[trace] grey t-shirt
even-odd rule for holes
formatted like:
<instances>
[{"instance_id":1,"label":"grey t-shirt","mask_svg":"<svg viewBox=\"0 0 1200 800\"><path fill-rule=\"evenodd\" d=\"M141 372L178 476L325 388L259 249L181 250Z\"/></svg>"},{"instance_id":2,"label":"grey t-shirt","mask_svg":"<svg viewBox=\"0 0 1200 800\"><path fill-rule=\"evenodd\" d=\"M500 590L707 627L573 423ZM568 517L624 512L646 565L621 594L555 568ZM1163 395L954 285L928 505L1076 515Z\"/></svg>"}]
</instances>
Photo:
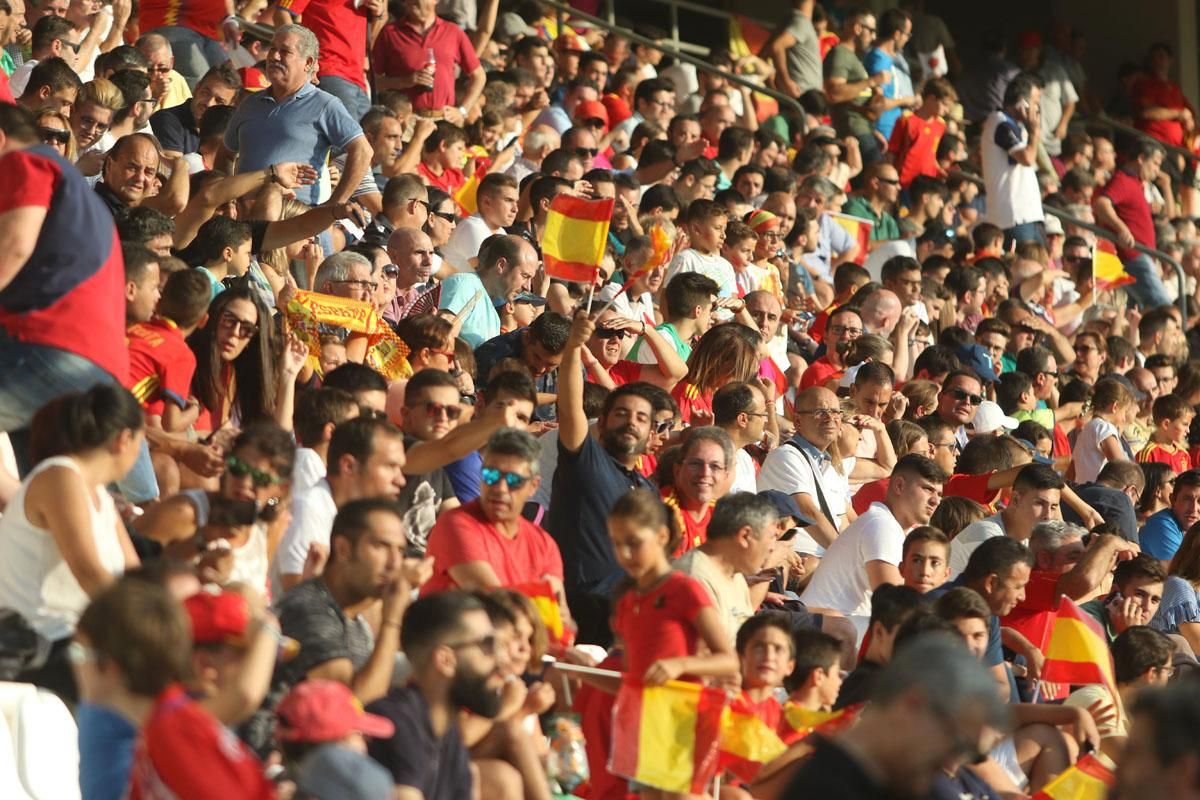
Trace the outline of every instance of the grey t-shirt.
<instances>
[{"instance_id":1,"label":"grey t-shirt","mask_svg":"<svg viewBox=\"0 0 1200 800\"><path fill-rule=\"evenodd\" d=\"M871 124L862 111L871 97L871 92L866 89L863 93L849 101L833 105L831 112L832 122L837 133L842 136L848 135L859 136L869 135L871 131ZM824 62L824 79L843 79L848 83L854 83L866 80L869 76L864 65L856 53L848 45L840 44L830 50Z\"/></svg>"},{"instance_id":2,"label":"grey t-shirt","mask_svg":"<svg viewBox=\"0 0 1200 800\"><path fill-rule=\"evenodd\" d=\"M798 11L794 11L786 31L796 40L787 52L786 57L789 77L799 85L801 93L814 89L822 89L822 74L819 43L816 32L809 17Z\"/></svg>"}]
</instances>

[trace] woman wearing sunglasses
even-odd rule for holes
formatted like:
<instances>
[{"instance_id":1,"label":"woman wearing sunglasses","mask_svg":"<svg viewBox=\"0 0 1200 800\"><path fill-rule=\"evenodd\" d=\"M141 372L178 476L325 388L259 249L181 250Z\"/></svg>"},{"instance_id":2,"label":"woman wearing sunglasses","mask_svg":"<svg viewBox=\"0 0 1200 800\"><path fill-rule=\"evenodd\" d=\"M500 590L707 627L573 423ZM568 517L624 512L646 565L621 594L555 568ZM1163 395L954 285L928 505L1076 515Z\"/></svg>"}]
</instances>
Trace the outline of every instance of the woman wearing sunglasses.
<instances>
[{"instance_id":1,"label":"woman wearing sunglasses","mask_svg":"<svg viewBox=\"0 0 1200 800\"><path fill-rule=\"evenodd\" d=\"M106 486L123 478L137 459L143 438L143 414L135 397L116 384L102 384L82 393L65 395L42 407L32 420L31 450L40 462L26 477L0 521L0 607L15 610L39 634L53 644L46 664L19 676L19 680L47 688L69 700L77 699L75 683L65 654L80 615L93 597L108 587L118 575L140 563Z\"/></svg>"},{"instance_id":2,"label":"woman wearing sunglasses","mask_svg":"<svg viewBox=\"0 0 1200 800\"><path fill-rule=\"evenodd\" d=\"M456 228L458 218L456 205L449 195L438 189L429 187L429 217L424 229L429 237L435 250L433 269L434 274L440 271L442 262L440 252L450 238Z\"/></svg>"},{"instance_id":3,"label":"woman wearing sunglasses","mask_svg":"<svg viewBox=\"0 0 1200 800\"><path fill-rule=\"evenodd\" d=\"M39 113L36 121L39 137L42 143L51 147L61 156L73 162L76 157L76 147L73 134L71 130L68 118L60 112L45 110Z\"/></svg>"}]
</instances>

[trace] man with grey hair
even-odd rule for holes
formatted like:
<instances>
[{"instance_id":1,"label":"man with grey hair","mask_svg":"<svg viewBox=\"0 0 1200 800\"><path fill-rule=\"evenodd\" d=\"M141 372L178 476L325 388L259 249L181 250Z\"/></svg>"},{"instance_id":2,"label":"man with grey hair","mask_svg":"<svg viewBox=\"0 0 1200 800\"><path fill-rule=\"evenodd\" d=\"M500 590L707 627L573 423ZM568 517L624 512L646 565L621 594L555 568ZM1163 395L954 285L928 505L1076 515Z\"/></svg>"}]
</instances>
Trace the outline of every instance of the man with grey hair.
<instances>
[{"instance_id":1,"label":"man with grey hair","mask_svg":"<svg viewBox=\"0 0 1200 800\"><path fill-rule=\"evenodd\" d=\"M900 648L873 685L870 701L857 724L832 740L817 736L814 752L795 771L784 797L819 797L823 800L855 800L885 796L924 797L947 765L972 761L988 751L984 738L987 729L1006 731L1010 726L1009 713L987 671L960 641L933 634L918 637Z\"/></svg>"},{"instance_id":2,"label":"man with grey hair","mask_svg":"<svg viewBox=\"0 0 1200 800\"><path fill-rule=\"evenodd\" d=\"M266 60L265 73L271 83L270 89L248 96L237 109L225 133L225 146L238 154L237 169L238 173L266 168L281 161L297 161L309 164L320 172L333 149L346 152L346 162L339 181L327 200L328 207L334 208L350 199L371 163L373 151L360 126L337 98L311 84L319 59L318 43L312 32L300 25L285 25L276 29ZM316 206L321 200L320 183L296 189L297 200Z\"/></svg>"},{"instance_id":3,"label":"man with grey hair","mask_svg":"<svg viewBox=\"0 0 1200 800\"><path fill-rule=\"evenodd\" d=\"M137 50L149 61L148 73L151 80L150 87L155 111L176 106L190 99L192 94L183 76L174 69L174 57L170 40L157 33L146 33L136 41Z\"/></svg>"},{"instance_id":4,"label":"man with grey hair","mask_svg":"<svg viewBox=\"0 0 1200 800\"><path fill-rule=\"evenodd\" d=\"M318 292L355 300L370 301L373 293L378 286L372 262L358 253L343 251L330 256L323 261L317 271L313 284Z\"/></svg>"},{"instance_id":5,"label":"man with grey hair","mask_svg":"<svg viewBox=\"0 0 1200 800\"><path fill-rule=\"evenodd\" d=\"M1092 598L1096 595L1119 561L1131 560L1141 552L1139 546L1118 535L1106 533L1090 537L1088 531L1080 525L1053 519L1034 524L1028 547L1034 558L1034 565L1031 575L1031 589L1013 613L1046 611L1054 608L1059 596L1066 596L1078 602Z\"/></svg>"},{"instance_id":6,"label":"man with grey hair","mask_svg":"<svg viewBox=\"0 0 1200 800\"><path fill-rule=\"evenodd\" d=\"M759 582L751 590L745 577L756 575L764 569L776 567L785 561L791 548L785 543L778 543L776 536L778 513L770 500L749 492L737 492L723 497L713 506L707 529L707 540L697 548L687 551L674 563L677 570L698 580L710 595L720 616L731 644L735 643L738 630L746 619L750 618L765 596L770 581Z\"/></svg>"},{"instance_id":7,"label":"man with grey hair","mask_svg":"<svg viewBox=\"0 0 1200 800\"><path fill-rule=\"evenodd\" d=\"M560 147L561 138L557 130L548 125L534 125L527 132L521 145L521 153L504 172L513 177L519 184L527 176L536 172L540 172L542 160L549 154Z\"/></svg>"},{"instance_id":8,"label":"man with grey hair","mask_svg":"<svg viewBox=\"0 0 1200 800\"><path fill-rule=\"evenodd\" d=\"M817 175L811 175L803 180L797 190L796 199L797 207L812 207L818 214L819 234L816 251L805 255L806 263L815 271L814 278L833 284L832 265L854 260L858 253L858 244L842 226L836 222L828 212L831 200L840 190L827 178Z\"/></svg>"},{"instance_id":9,"label":"man with grey hair","mask_svg":"<svg viewBox=\"0 0 1200 800\"><path fill-rule=\"evenodd\" d=\"M482 450L481 490L477 499L441 515L429 536L427 554L434 559L433 576L422 589L422 594L451 590L488 590L547 580L557 595L562 596L563 564L558 546L545 530L521 516L522 509L540 485L539 467L540 445L532 435L516 428L507 427L496 430Z\"/></svg>"}]
</instances>

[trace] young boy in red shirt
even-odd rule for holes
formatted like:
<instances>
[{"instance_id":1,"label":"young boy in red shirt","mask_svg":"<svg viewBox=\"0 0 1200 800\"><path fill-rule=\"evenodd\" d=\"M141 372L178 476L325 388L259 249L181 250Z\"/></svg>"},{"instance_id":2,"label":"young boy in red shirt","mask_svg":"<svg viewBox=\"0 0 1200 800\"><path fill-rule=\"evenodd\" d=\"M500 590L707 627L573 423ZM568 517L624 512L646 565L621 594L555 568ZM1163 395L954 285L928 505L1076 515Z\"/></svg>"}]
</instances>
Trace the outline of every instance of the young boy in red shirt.
<instances>
[{"instance_id":1,"label":"young boy in red shirt","mask_svg":"<svg viewBox=\"0 0 1200 800\"><path fill-rule=\"evenodd\" d=\"M894 127L888 146L889 152L893 154L901 186L906 189L919 174L934 177L942 177L937 161L936 151L947 126L943 119L957 100L957 95L952 85L944 79L935 78L926 82L922 91L922 103L914 113L903 116Z\"/></svg>"},{"instance_id":2,"label":"young boy in red shirt","mask_svg":"<svg viewBox=\"0 0 1200 800\"><path fill-rule=\"evenodd\" d=\"M428 186L440 189L453 197L458 189L465 184L466 178L462 170L466 145L466 135L462 128L445 121L437 121L435 131L425 140L417 172Z\"/></svg>"},{"instance_id":3,"label":"young boy in red shirt","mask_svg":"<svg viewBox=\"0 0 1200 800\"><path fill-rule=\"evenodd\" d=\"M1191 406L1179 395L1169 394L1156 399L1152 408L1154 427L1150 440L1136 458L1139 463L1163 463L1171 467L1175 474L1180 474L1192 468L1192 461L1189 455L1187 444L1188 431L1195 413Z\"/></svg>"}]
</instances>

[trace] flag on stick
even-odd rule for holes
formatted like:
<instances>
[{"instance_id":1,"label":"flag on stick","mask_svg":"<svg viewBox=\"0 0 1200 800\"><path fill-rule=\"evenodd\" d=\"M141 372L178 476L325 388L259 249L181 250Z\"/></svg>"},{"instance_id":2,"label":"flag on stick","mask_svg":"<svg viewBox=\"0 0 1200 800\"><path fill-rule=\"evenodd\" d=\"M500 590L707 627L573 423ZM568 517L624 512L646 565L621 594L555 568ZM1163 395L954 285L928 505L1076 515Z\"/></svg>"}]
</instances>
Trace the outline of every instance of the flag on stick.
<instances>
[{"instance_id":1,"label":"flag on stick","mask_svg":"<svg viewBox=\"0 0 1200 800\"><path fill-rule=\"evenodd\" d=\"M1076 685L1081 684L1105 684L1115 697L1117 692L1111 655L1104 633L1094 619L1084 612L1069 597L1063 597L1060 602L1055 620L1044 651L1045 658L1041 679L1048 682Z\"/></svg>"},{"instance_id":2,"label":"flag on stick","mask_svg":"<svg viewBox=\"0 0 1200 800\"><path fill-rule=\"evenodd\" d=\"M1137 282L1135 277L1126 272L1120 259L1116 253L1113 244L1106 240L1097 240L1093 258L1093 281L1096 291L1110 291L1122 286Z\"/></svg>"},{"instance_id":3,"label":"flag on stick","mask_svg":"<svg viewBox=\"0 0 1200 800\"><path fill-rule=\"evenodd\" d=\"M592 282L603 256L614 205L613 198L591 201L559 193L551 202L541 243L546 274L552 277L575 282Z\"/></svg>"},{"instance_id":4,"label":"flag on stick","mask_svg":"<svg viewBox=\"0 0 1200 800\"><path fill-rule=\"evenodd\" d=\"M1080 758L1075 765L1065 771L1045 786L1034 796L1034 800L1105 800L1111 787L1115 786L1115 773L1106 763L1107 759L1103 756L1089 754Z\"/></svg>"},{"instance_id":5,"label":"flag on stick","mask_svg":"<svg viewBox=\"0 0 1200 800\"><path fill-rule=\"evenodd\" d=\"M831 213L830 215L836 223L840 226L854 239L858 246L858 253L853 263L861 265L866 261L873 224L871 221L840 213Z\"/></svg>"},{"instance_id":6,"label":"flag on stick","mask_svg":"<svg viewBox=\"0 0 1200 800\"><path fill-rule=\"evenodd\" d=\"M520 584L510 588L530 598L537 610L546 630L550 643L568 647L573 643L573 632L566 627L557 595L549 581L542 581Z\"/></svg>"}]
</instances>

